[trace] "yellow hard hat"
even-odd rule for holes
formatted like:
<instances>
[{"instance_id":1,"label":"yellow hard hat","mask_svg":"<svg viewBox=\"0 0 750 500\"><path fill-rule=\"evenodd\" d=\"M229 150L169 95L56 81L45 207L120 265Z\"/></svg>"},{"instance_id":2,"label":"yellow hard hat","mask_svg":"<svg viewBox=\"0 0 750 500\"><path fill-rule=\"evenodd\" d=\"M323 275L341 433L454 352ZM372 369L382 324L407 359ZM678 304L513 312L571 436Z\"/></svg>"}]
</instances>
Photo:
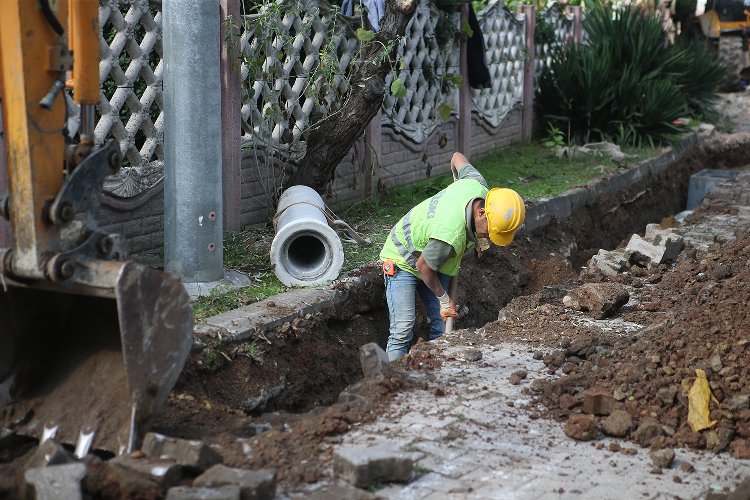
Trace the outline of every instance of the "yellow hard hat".
<instances>
[{"instance_id":1,"label":"yellow hard hat","mask_svg":"<svg viewBox=\"0 0 750 500\"><path fill-rule=\"evenodd\" d=\"M493 188L487 193L485 204L485 210L488 223L489 235L491 241L497 245L504 246L512 242L516 231L524 221L525 217L525 206L523 200L514 190L506 188Z\"/></svg>"}]
</instances>

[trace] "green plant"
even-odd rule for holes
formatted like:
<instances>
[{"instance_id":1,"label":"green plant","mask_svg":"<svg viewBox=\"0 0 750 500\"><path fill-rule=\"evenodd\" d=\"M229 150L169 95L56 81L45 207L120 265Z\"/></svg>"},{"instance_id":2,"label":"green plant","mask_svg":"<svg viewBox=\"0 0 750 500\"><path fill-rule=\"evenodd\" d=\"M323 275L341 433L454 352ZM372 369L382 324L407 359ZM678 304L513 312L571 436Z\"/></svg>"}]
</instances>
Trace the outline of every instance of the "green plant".
<instances>
[{"instance_id":1,"label":"green plant","mask_svg":"<svg viewBox=\"0 0 750 500\"><path fill-rule=\"evenodd\" d=\"M543 142L544 146L549 147L561 147L565 145L565 137L562 131L549 122L547 131L548 133L547 139Z\"/></svg>"},{"instance_id":2,"label":"green plant","mask_svg":"<svg viewBox=\"0 0 750 500\"><path fill-rule=\"evenodd\" d=\"M541 74L536 98L537 110L542 120L560 128L570 126L569 141L580 142L607 140L623 145L659 144L669 142L682 130L671 123L677 118L687 116L711 116L716 98L715 90L723 77L723 67L702 45L683 41L674 44L670 43L658 17L653 17L639 10L606 6L592 6L583 25L591 43L578 46L571 44L555 51L551 65Z\"/></svg>"}]
</instances>

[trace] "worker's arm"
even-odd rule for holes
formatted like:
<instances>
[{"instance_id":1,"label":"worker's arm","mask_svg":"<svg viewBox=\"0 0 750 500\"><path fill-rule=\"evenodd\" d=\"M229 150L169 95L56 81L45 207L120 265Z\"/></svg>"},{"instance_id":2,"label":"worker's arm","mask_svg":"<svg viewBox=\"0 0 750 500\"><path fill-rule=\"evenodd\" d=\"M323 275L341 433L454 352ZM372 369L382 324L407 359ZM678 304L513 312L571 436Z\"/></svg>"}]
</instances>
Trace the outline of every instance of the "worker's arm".
<instances>
[{"instance_id":1,"label":"worker's arm","mask_svg":"<svg viewBox=\"0 0 750 500\"><path fill-rule=\"evenodd\" d=\"M440 282L437 271L455 252L452 246L443 241L435 239L430 239L416 263L416 267L426 285L438 298L441 303L441 314L444 318L449 317L457 317L453 298L449 297L446 290L444 290Z\"/></svg>"},{"instance_id":2,"label":"worker's arm","mask_svg":"<svg viewBox=\"0 0 750 500\"><path fill-rule=\"evenodd\" d=\"M486 181L482 174L473 167L466 157L461 153L457 152L453 154L451 161L451 167L454 179L454 180L467 179L475 179L487 188L488 186Z\"/></svg>"}]
</instances>

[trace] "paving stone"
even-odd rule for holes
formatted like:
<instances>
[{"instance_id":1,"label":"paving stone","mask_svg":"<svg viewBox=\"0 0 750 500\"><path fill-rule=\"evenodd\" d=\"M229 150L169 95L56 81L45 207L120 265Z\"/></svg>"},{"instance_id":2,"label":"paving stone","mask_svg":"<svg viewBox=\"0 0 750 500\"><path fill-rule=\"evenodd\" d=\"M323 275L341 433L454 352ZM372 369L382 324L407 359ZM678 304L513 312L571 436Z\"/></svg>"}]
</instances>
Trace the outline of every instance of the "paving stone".
<instances>
[{"instance_id":1,"label":"paving stone","mask_svg":"<svg viewBox=\"0 0 750 500\"><path fill-rule=\"evenodd\" d=\"M26 470L24 476L26 484L27 497L36 500L74 500L82 498L82 482L86 475L87 469L84 463L70 463Z\"/></svg>"},{"instance_id":2,"label":"paving stone","mask_svg":"<svg viewBox=\"0 0 750 500\"><path fill-rule=\"evenodd\" d=\"M165 490L178 484L182 478L182 468L174 459L168 459L149 457L135 458L125 455L110 460L107 464L110 469L118 467L129 469L155 482L161 488Z\"/></svg>"},{"instance_id":3,"label":"paving stone","mask_svg":"<svg viewBox=\"0 0 750 500\"><path fill-rule=\"evenodd\" d=\"M597 270L606 276L615 276L626 270L628 262L622 251L608 251L600 248L599 252L590 259L588 266L590 270Z\"/></svg>"},{"instance_id":4,"label":"paving stone","mask_svg":"<svg viewBox=\"0 0 750 500\"><path fill-rule=\"evenodd\" d=\"M38 468L48 466L65 464L78 462L74 456L60 444L51 439L48 439L40 444L26 463L26 469Z\"/></svg>"},{"instance_id":5,"label":"paving stone","mask_svg":"<svg viewBox=\"0 0 750 500\"><path fill-rule=\"evenodd\" d=\"M275 496L276 488L276 475L275 471L270 469L248 470L227 467L220 464L212 467L195 479L193 485L197 487L214 487L228 485L236 485L240 488L242 500L260 500L271 499Z\"/></svg>"},{"instance_id":6,"label":"paving stone","mask_svg":"<svg viewBox=\"0 0 750 500\"><path fill-rule=\"evenodd\" d=\"M201 441L187 440L174 438L155 433L149 433L145 436L141 450L146 456L160 458L171 459L184 467L200 470L205 470L214 465L221 462L221 456L209 446Z\"/></svg>"},{"instance_id":7,"label":"paving stone","mask_svg":"<svg viewBox=\"0 0 750 500\"><path fill-rule=\"evenodd\" d=\"M338 448L334 453L333 467L336 476L358 487L365 487L377 482L405 482L411 478L414 467L414 460L409 454L389 445L380 445L371 447L361 446L346 446Z\"/></svg>"},{"instance_id":8,"label":"paving stone","mask_svg":"<svg viewBox=\"0 0 750 500\"><path fill-rule=\"evenodd\" d=\"M363 345L360 349L360 362L363 374L365 378L381 378L386 375L390 370L388 357L383 349L373 342Z\"/></svg>"},{"instance_id":9,"label":"paving stone","mask_svg":"<svg viewBox=\"0 0 750 500\"><path fill-rule=\"evenodd\" d=\"M673 232L654 228L653 225L658 228L658 224L648 224L645 235L642 239L637 233L632 236L625 249L625 256L632 262L645 265L650 268L655 267L663 263L674 261L685 246L682 236Z\"/></svg>"},{"instance_id":10,"label":"paving stone","mask_svg":"<svg viewBox=\"0 0 750 500\"><path fill-rule=\"evenodd\" d=\"M220 487L213 488L183 487L185 486L174 487L169 490L165 500L241 500L240 487L233 485Z\"/></svg>"}]
</instances>

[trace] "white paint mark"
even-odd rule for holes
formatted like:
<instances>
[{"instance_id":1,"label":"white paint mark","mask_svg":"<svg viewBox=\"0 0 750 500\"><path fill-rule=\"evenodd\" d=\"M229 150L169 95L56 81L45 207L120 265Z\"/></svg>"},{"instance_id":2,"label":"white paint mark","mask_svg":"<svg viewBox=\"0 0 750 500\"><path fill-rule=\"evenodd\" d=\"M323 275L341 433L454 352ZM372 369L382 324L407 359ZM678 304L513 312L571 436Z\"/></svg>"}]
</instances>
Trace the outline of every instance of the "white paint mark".
<instances>
[{"instance_id":1,"label":"white paint mark","mask_svg":"<svg viewBox=\"0 0 750 500\"><path fill-rule=\"evenodd\" d=\"M202 226L203 217L201 214L198 218L199 225Z\"/></svg>"}]
</instances>

